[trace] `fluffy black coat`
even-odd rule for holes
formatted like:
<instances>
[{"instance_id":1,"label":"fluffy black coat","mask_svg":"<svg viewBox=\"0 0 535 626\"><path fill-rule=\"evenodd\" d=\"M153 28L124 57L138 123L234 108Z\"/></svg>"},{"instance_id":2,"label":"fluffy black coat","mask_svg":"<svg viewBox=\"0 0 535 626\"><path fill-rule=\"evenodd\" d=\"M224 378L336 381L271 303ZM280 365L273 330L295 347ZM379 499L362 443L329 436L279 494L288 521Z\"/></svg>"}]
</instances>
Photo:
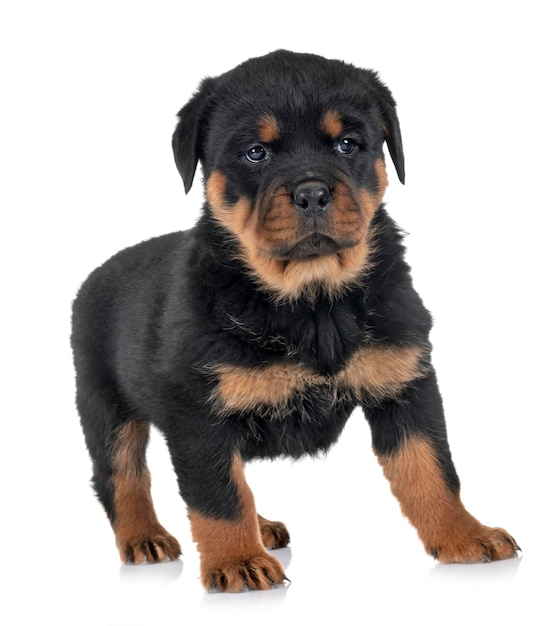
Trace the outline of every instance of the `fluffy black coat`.
<instances>
[{"instance_id":1,"label":"fluffy black coat","mask_svg":"<svg viewBox=\"0 0 535 626\"><path fill-rule=\"evenodd\" d=\"M335 180L349 180L356 195L363 189L374 197L379 187L377 164L383 160L382 145L386 141L400 179L404 179L403 151L393 98L374 73L313 56L279 52L248 62L217 79L207 79L182 111L173 142L175 159L188 191L200 159L206 183L218 171L227 183L219 195L209 196L198 224L189 231L165 235L123 250L92 273L83 285L74 304L72 341L77 377L77 403L94 469L94 485L115 529L118 525L118 493L125 480L119 469L126 456L120 433L131 420L154 423L167 440L181 493L190 509L209 519L237 522L245 516L243 489L232 474L236 455L244 461L256 458L297 457L327 450L338 438L354 408L360 404L371 427L375 452L382 459L393 459L412 436L427 442L438 463L445 489L457 494L459 483L448 447L442 405L429 355L430 316L413 288L399 230L380 203L368 225L375 238L362 273L335 293L322 288L281 298L260 280L242 253L241 233L228 226L245 198L256 208L272 181L280 177L290 196L301 182L303 166L332 191ZM222 364L253 372L278 365L304 369L315 382L298 388L282 405L267 401L235 409L223 407L217 397L221 382L217 367ZM393 393L357 392L336 382L353 357L369 346L399 348L418 345L423 351L416 373ZM259 165L243 157L250 145L268 155ZM333 151L332 137L342 124L349 140L341 141ZM332 247L336 236L329 232L321 242ZM264 121L263 142L258 139L258 119ZM357 145L359 155L339 153ZM144 463L141 451L135 465L140 473Z\"/></svg>"}]
</instances>

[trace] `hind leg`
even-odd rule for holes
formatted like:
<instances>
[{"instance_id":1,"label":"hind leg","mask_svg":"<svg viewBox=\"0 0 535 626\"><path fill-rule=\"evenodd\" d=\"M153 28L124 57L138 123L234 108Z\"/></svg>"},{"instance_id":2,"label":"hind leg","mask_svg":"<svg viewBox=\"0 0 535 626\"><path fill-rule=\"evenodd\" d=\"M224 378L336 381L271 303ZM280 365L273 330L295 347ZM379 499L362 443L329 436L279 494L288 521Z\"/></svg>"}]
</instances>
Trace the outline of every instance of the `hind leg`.
<instances>
[{"instance_id":1,"label":"hind leg","mask_svg":"<svg viewBox=\"0 0 535 626\"><path fill-rule=\"evenodd\" d=\"M149 435L149 423L138 420L130 420L122 425L117 432L112 454L112 477L114 514L112 524L115 533L117 546L123 562L142 563L147 562L151 563L177 559L181 553L180 545L174 537L159 523L154 508L150 491L150 474L146 464L145 453Z\"/></svg>"},{"instance_id":2,"label":"hind leg","mask_svg":"<svg viewBox=\"0 0 535 626\"><path fill-rule=\"evenodd\" d=\"M148 422L134 419L124 421L114 428L109 428L107 420L96 421L95 415L111 417L112 413L106 409L107 403L103 403L98 411L93 410L87 420L87 403L80 411L88 448L93 460L94 475L93 482L95 490L107 513L116 537L116 542L122 561L126 563L152 563L177 559L181 553L180 545L174 537L159 523L154 508L150 490L151 482L145 454L149 436L150 426ZM95 409L96 395L91 397L91 407Z\"/></svg>"}]
</instances>

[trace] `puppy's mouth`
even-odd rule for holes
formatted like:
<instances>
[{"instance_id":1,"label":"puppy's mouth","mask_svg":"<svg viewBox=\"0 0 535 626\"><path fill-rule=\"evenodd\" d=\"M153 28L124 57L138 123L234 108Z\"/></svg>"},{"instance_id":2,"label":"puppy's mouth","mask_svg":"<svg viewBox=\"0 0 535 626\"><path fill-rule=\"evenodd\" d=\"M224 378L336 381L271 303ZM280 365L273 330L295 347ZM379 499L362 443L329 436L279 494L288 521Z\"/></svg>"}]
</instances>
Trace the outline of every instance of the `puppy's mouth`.
<instances>
[{"instance_id":1,"label":"puppy's mouth","mask_svg":"<svg viewBox=\"0 0 535 626\"><path fill-rule=\"evenodd\" d=\"M283 260L311 259L336 253L343 249L350 247L352 244L345 242L339 242L326 235L319 233L313 233L304 237L292 246L271 250L271 256Z\"/></svg>"}]
</instances>

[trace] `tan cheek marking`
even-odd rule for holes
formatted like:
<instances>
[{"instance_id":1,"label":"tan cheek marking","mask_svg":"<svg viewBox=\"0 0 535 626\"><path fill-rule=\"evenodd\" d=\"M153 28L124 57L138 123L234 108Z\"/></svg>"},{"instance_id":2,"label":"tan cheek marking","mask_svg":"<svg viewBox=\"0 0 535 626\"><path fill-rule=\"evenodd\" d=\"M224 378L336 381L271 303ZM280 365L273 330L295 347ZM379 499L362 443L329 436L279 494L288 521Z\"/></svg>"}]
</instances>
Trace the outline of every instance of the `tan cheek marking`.
<instances>
[{"instance_id":1,"label":"tan cheek marking","mask_svg":"<svg viewBox=\"0 0 535 626\"><path fill-rule=\"evenodd\" d=\"M270 256L268 251L273 242L287 241L288 234L298 227L295 211L288 211L289 198L279 190L280 197L266 213L264 224L259 228L259 210L253 208L252 203L248 198L242 198L234 205L230 206L225 202L226 177L222 172L215 170L206 182L206 197L217 220L236 237L241 247L240 257L250 271L251 278L257 282L259 286L271 292L275 301L289 301L303 296L313 300L322 292L335 296L342 294L348 286L353 285L369 268L369 257L375 235L368 230L369 223L367 219L362 220L362 239L356 246L342 250L338 253L315 259L281 261ZM354 219L348 212L346 219Z\"/></svg>"},{"instance_id":2,"label":"tan cheek marking","mask_svg":"<svg viewBox=\"0 0 535 626\"><path fill-rule=\"evenodd\" d=\"M227 177L221 172L216 169L210 176L206 184L206 196L214 215L219 222L228 229L239 237L243 236L247 228L251 227L249 223L253 213L251 201L247 198L242 198L234 205L228 205L225 200L225 191L227 183Z\"/></svg>"},{"instance_id":3,"label":"tan cheek marking","mask_svg":"<svg viewBox=\"0 0 535 626\"><path fill-rule=\"evenodd\" d=\"M260 121L258 125L258 136L260 141L264 143L271 143L279 139L280 135L280 129L279 125L277 121L274 117L270 115L265 115Z\"/></svg>"},{"instance_id":4,"label":"tan cheek marking","mask_svg":"<svg viewBox=\"0 0 535 626\"><path fill-rule=\"evenodd\" d=\"M273 295L275 300L285 301L304 296L314 301L320 291L335 296L343 294L347 287L357 282L359 277L365 275L370 267L369 259L375 240L375 232L369 229L369 222L362 217L362 212L355 208L355 199L347 188L341 185L336 188L334 202L340 205L334 213L333 222L330 226L341 238L354 239L358 244L334 254L314 259L300 259L289 261L280 261L269 256L268 250L272 245L290 241L294 238L299 226L294 208L290 204L289 195L281 188L275 191L273 204L266 209L263 227L259 235L250 227L241 238L244 249L242 258L251 269L252 278L257 280L259 285L267 288Z\"/></svg>"},{"instance_id":5,"label":"tan cheek marking","mask_svg":"<svg viewBox=\"0 0 535 626\"><path fill-rule=\"evenodd\" d=\"M339 139L343 133L344 129L343 122L339 113L333 110L326 113L322 121L322 129L327 135L333 139Z\"/></svg>"},{"instance_id":6,"label":"tan cheek marking","mask_svg":"<svg viewBox=\"0 0 535 626\"><path fill-rule=\"evenodd\" d=\"M281 189L274 191L275 200L265 212L263 227L259 228L258 222L260 210L253 210L250 200L243 198L231 207L227 206L224 198L226 178L223 173L216 171L211 174L206 186L206 195L215 216L223 225L235 235L242 247L241 254L242 260L250 269L251 277L262 287L267 287L273 294L275 300L290 300L304 295L314 299L317 291L322 290L333 295L344 290L348 282L353 282L355 278L364 268L369 251L368 242L363 242L354 248L344 250L339 253L315 259L288 261L282 261L269 256L268 250L272 244L288 241L288 235L294 235L298 227L295 211L290 210L288 194Z\"/></svg>"},{"instance_id":7,"label":"tan cheek marking","mask_svg":"<svg viewBox=\"0 0 535 626\"><path fill-rule=\"evenodd\" d=\"M375 198L375 196L366 189L362 189L359 193L359 204L368 223L370 223L373 217L373 216L379 205Z\"/></svg>"},{"instance_id":8,"label":"tan cheek marking","mask_svg":"<svg viewBox=\"0 0 535 626\"><path fill-rule=\"evenodd\" d=\"M425 351L421 346L398 347L388 346L370 346L361 349L353 355L347 366L337 377L340 384L354 390L359 398L365 395L375 398L394 397L411 381L425 375L425 369L421 367L421 359Z\"/></svg>"},{"instance_id":9,"label":"tan cheek marking","mask_svg":"<svg viewBox=\"0 0 535 626\"><path fill-rule=\"evenodd\" d=\"M369 220L364 220L356 198L351 189L345 184L341 183L337 183L332 191L332 199L328 213L328 219L329 229L334 236L342 240L347 239L354 241L355 243L363 241L366 236L366 232L369 225Z\"/></svg>"},{"instance_id":10,"label":"tan cheek marking","mask_svg":"<svg viewBox=\"0 0 535 626\"><path fill-rule=\"evenodd\" d=\"M224 196L227 183L226 175L216 169L209 177L206 183L206 193L208 201L214 211L219 212L224 210L225 206L225 201Z\"/></svg>"},{"instance_id":11,"label":"tan cheek marking","mask_svg":"<svg viewBox=\"0 0 535 626\"><path fill-rule=\"evenodd\" d=\"M274 189L268 188L264 196L270 199L267 207L257 207L257 211L262 215L258 228L257 239L258 245L268 251L271 247L284 244L295 240L295 236L299 228L299 223L298 216L289 193L284 186L279 186Z\"/></svg>"},{"instance_id":12,"label":"tan cheek marking","mask_svg":"<svg viewBox=\"0 0 535 626\"><path fill-rule=\"evenodd\" d=\"M215 392L214 399L219 402L225 411L243 411L255 409L263 405L272 407L286 404L295 392L303 392L307 384L313 384L322 380L298 364L277 364L257 369L228 365L219 365L215 371L219 381Z\"/></svg>"},{"instance_id":13,"label":"tan cheek marking","mask_svg":"<svg viewBox=\"0 0 535 626\"><path fill-rule=\"evenodd\" d=\"M375 165L375 169L378 183L377 184L376 198L381 201L388 185L388 178L385 163L383 159L377 159Z\"/></svg>"},{"instance_id":14,"label":"tan cheek marking","mask_svg":"<svg viewBox=\"0 0 535 626\"><path fill-rule=\"evenodd\" d=\"M383 159L378 159L375 164L375 167L377 179L377 186L375 190L371 191L367 189L362 189L359 193L359 205L368 224L369 224L383 200L384 195L388 182L385 165Z\"/></svg>"}]
</instances>

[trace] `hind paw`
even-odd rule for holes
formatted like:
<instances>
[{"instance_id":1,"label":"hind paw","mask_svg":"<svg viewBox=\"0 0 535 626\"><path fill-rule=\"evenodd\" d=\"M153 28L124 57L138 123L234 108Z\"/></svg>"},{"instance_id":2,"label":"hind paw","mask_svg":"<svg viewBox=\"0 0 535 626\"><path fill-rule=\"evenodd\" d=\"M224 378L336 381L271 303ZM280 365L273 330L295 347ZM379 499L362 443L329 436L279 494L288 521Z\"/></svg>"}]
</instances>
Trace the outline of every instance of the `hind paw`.
<instances>
[{"instance_id":1,"label":"hind paw","mask_svg":"<svg viewBox=\"0 0 535 626\"><path fill-rule=\"evenodd\" d=\"M181 554L181 549L179 543L173 536L166 532L160 532L160 533L135 537L119 542L118 546L121 558L124 563L142 564L145 563L158 563L178 559Z\"/></svg>"},{"instance_id":2,"label":"hind paw","mask_svg":"<svg viewBox=\"0 0 535 626\"><path fill-rule=\"evenodd\" d=\"M276 549L286 547L290 541L290 536L286 527L283 523L270 521L258 515L258 518L263 545L268 549Z\"/></svg>"}]
</instances>

